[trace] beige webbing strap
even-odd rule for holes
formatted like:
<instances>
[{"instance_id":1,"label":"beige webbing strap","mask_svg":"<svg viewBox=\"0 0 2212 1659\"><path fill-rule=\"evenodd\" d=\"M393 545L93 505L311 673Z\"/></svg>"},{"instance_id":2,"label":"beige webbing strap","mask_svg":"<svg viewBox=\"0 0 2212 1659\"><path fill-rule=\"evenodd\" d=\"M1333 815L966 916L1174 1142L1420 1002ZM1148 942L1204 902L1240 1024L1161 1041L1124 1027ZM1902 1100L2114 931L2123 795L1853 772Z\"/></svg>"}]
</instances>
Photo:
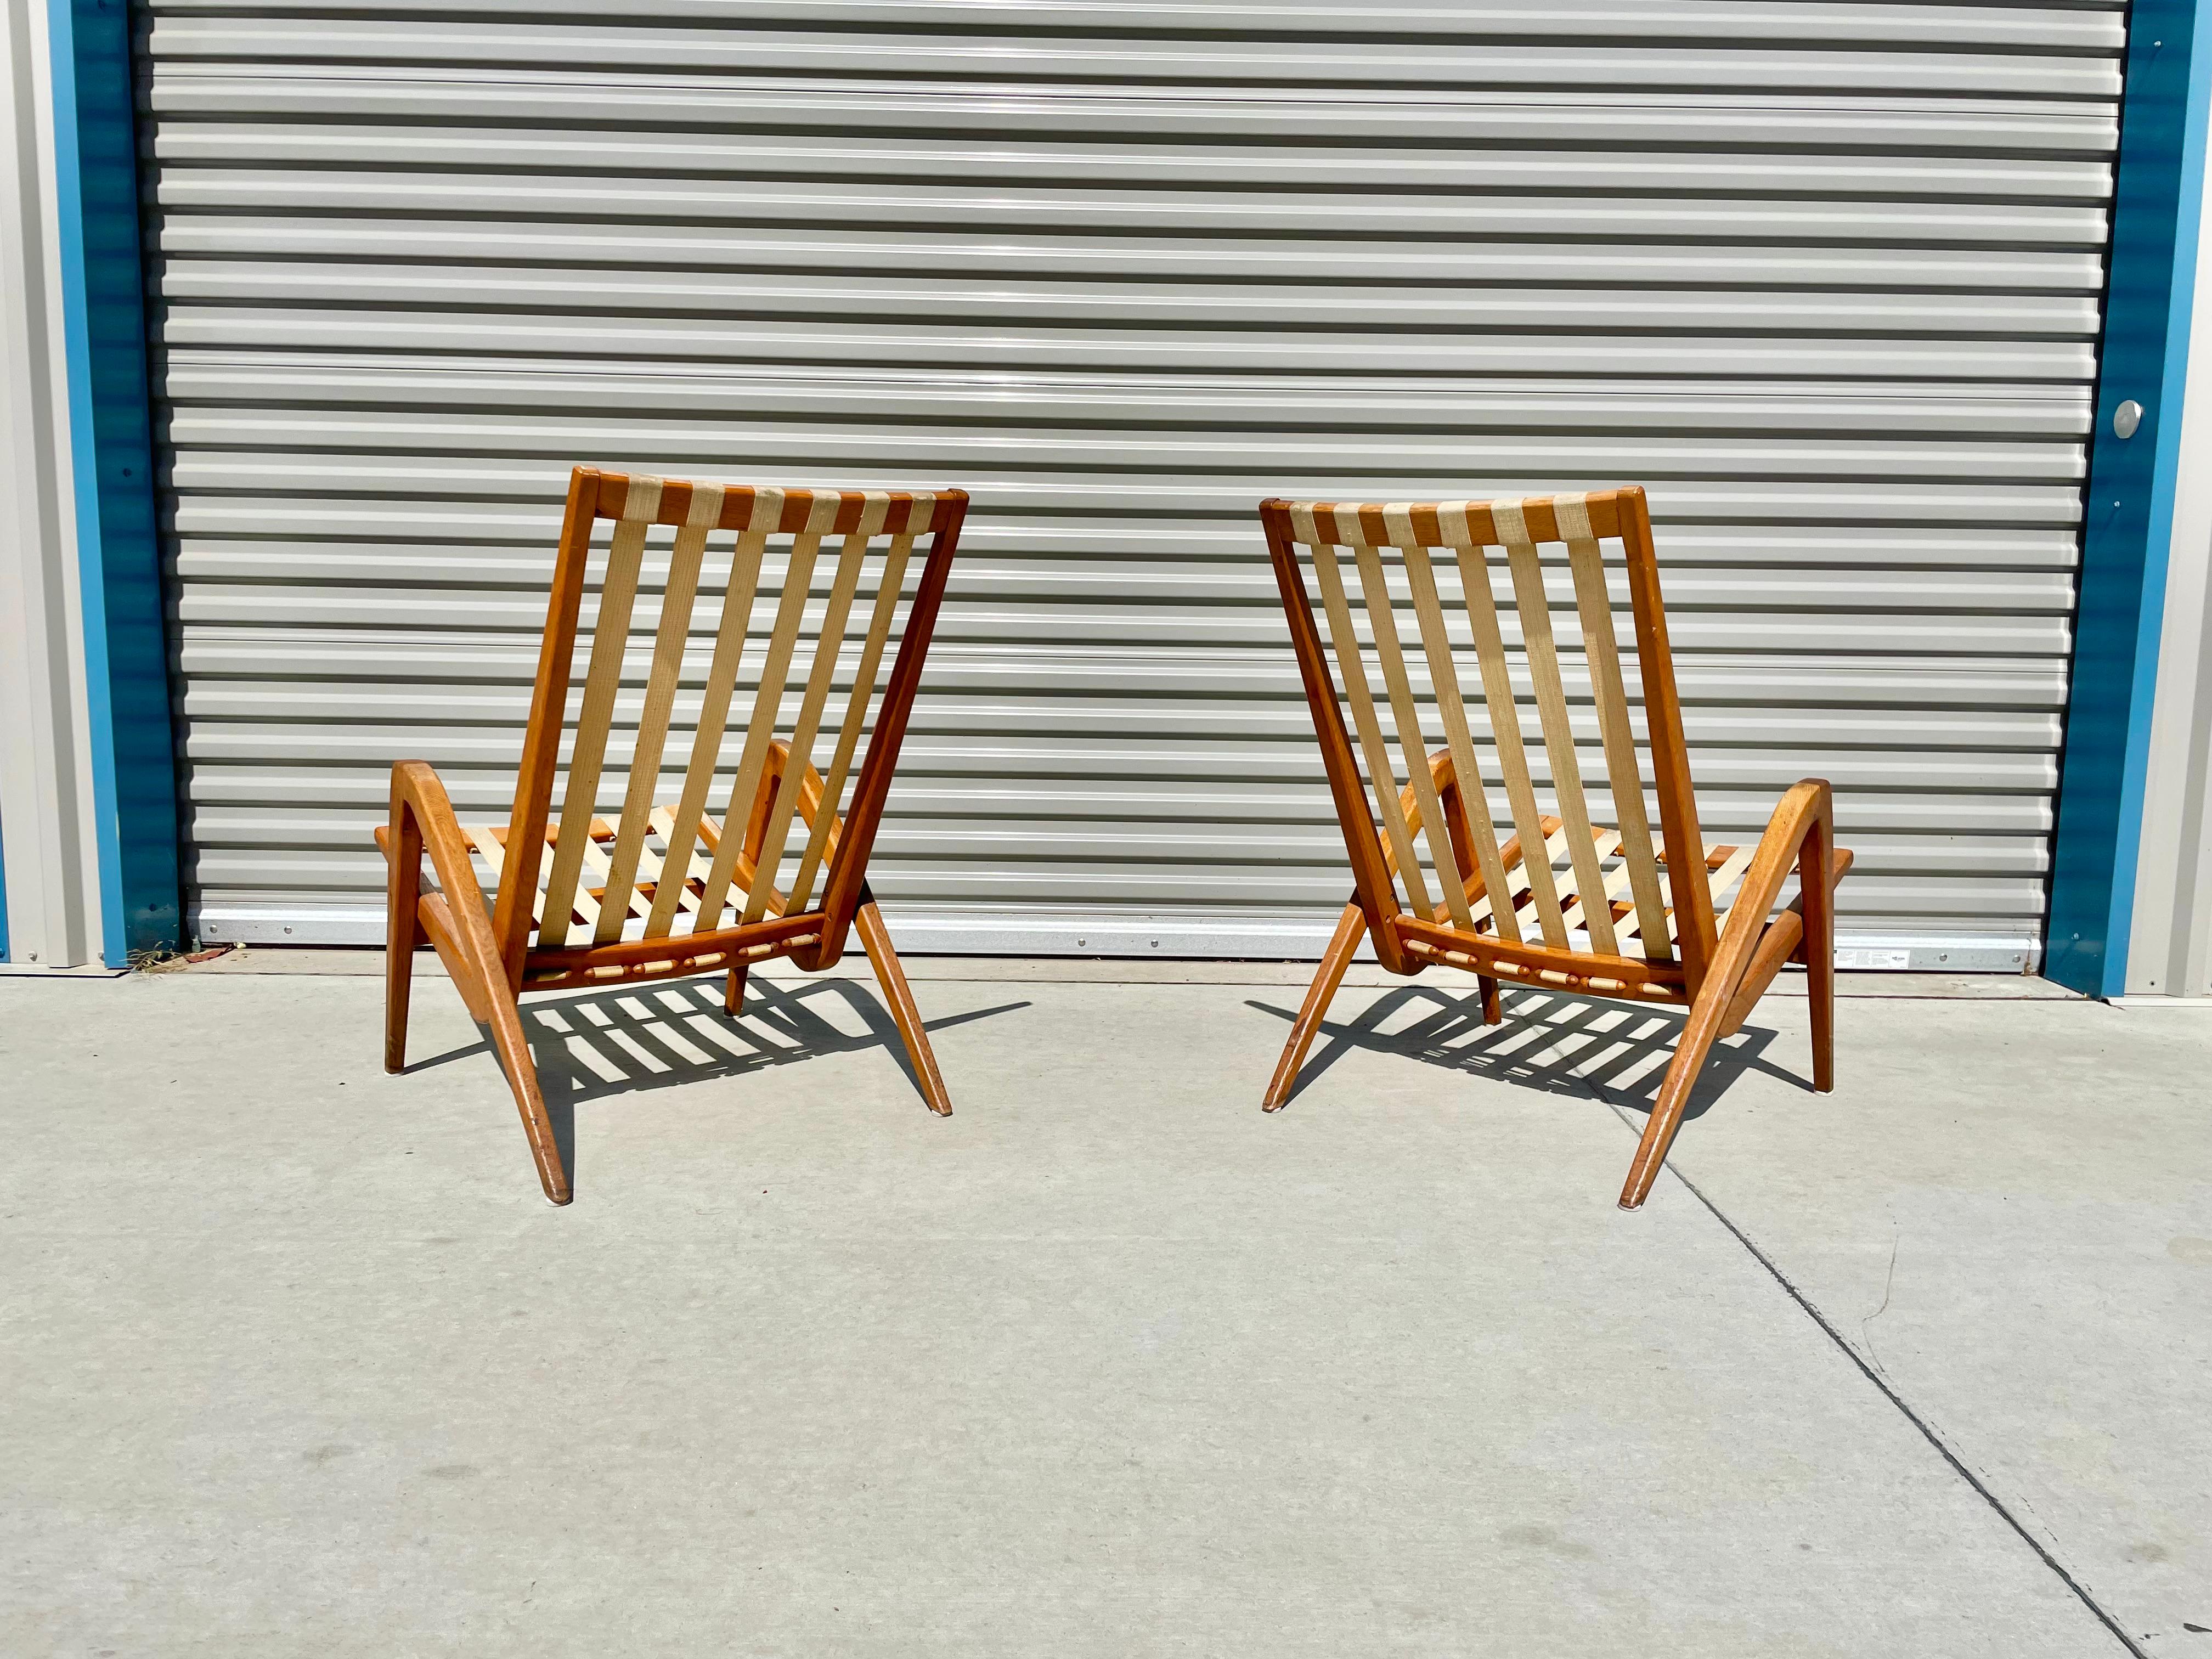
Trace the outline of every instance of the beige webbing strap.
<instances>
[{"instance_id":1,"label":"beige webbing strap","mask_svg":"<svg viewBox=\"0 0 2212 1659\"><path fill-rule=\"evenodd\" d=\"M1755 858L1759 850L1756 844L1735 848L1729 852L1719 866L1712 871L1709 884L1717 915L1723 915L1732 908L1736 896L1731 890L1742 878Z\"/></svg>"},{"instance_id":2,"label":"beige webbing strap","mask_svg":"<svg viewBox=\"0 0 2212 1659\"><path fill-rule=\"evenodd\" d=\"M758 876L749 892L742 919L746 924L760 920L766 910L812 756L821 716L843 642L851 608L870 542L879 532L890 503L885 492L866 492L857 526L846 538L816 641L813 662L793 725L787 763L769 815L757 864Z\"/></svg>"},{"instance_id":3,"label":"beige webbing strap","mask_svg":"<svg viewBox=\"0 0 2212 1659\"><path fill-rule=\"evenodd\" d=\"M609 880L610 861L605 844L595 837L587 841L583 850L584 867L575 901L578 915L597 941L604 918L612 914L614 932L618 933L624 920L634 907L641 916L644 914L643 897L633 888L627 893L616 892ZM599 890L596 896L590 890L595 884Z\"/></svg>"},{"instance_id":4,"label":"beige webbing strap","mask_svg":"<svg viewBox=\"0 0 2212 1659\"><path fill-rule=\"evenodd\" d=\"M647 691L629 773L628 785L607 877L609 890L635 890L641 854L652 818L667 731L684 658L708 532L719 525L726 491L719 484L695 484L684 522L677 533L665 591ZM637 906L602 902L593 942L606 943L620 936L628 912ZM654 936L648 912L645 937Z\"/></svg>"},{"instance_id":5,"label":"beige webbing strap","mask_svg":"<svg viewBox=\"0 0 2212 1659\"><path fill-rule=\"evenodd\" d=\"M1538 704L1540 726L1550 762L1553 792L1563 823L1578 894L1587 896L1603 893L1603 876L1594 839L1550 617L1540 557L1528 531L1522 505L1516 501L1491 503L1492 517L1506 549L1523 636L1524 652ZM1601 902L1586 912L1593 945L1606 954L1615 954L1617 946L1608 907Z\"/></svg>"},{"instance_id":6,"label":"beige webbing strap","mask_svg":"<svg viewBox=\"0 0 2212 1659\"><path fill-rule=\"evenodd\" d=\"M1554 516L1569 550L1583 635L1620 840L1620 855L1626 868L1636 910L1637 929L1653 960L1673 958L1665 921L1666 912L1644 793L1644 783L1623 677L1618 639L1600 545L1592 529L1585 495L1566 495L1553 498Z\"/></svg>"},{"instance_id":7,"label":"beige webbing strap","mask_svg":"<svg viewBox=\"0 0 2212 1659\"><path fill-rule=\"evenodd\" d=\"M1517 908L1522 897L1531 893L1528 872L1534 867L1549 867L1565 854L1565 840L1555 830L1542 847L1542 857L1534 860L1525 857L1517 835L1511 842L1513 858L1506 871L1509 902L1504 908ZM1478 920L1496 909L1487 894L1474 906ZM1501 848L1501 861L1505 851Z\"/></svg>"},{"instance_id":8,"label":"beige webbing strap","mask_svg":"<svg viewBox=\"0 0 2212 1659\"><path fill-rule=\"evenodd\" d=\"M665 848L647 925L647 937L662 937L671 931L680 902L687 898L689 872L709 792L718 766L734 688L755 604L767 540L781 526L787 495L781 489L763 488L754 493L749 520L736 544L692 749L679 801L662 834Z\"/></svg>"},{"instance_id":9,"label":"beige webbing strap","mask_svg":"<svg viewBox=\"0 0 2212 1659\"><path fill-rule=\"evenodd\" d=\"M833 491L813 495L806 524L793 538L784 582L764 660L737 774L724 817L724 831L701 895L694 931L708 931L719 927L726 896L744 844L787 684L789 670L822 538L834 524L842 497ZM773 872L756 872L756 884L772 885Z\"/></svg>"},{"instance_id":10,"label":"beige webbing strap","mask_svg":"<svg viewBox=\"0 0 2212 1659\"><path fill-rule=\"evenodd\" d=\"M504 840L507 826L460 826L462 834L477 856L483 861L487 873L480 881L480 889L488 900L495 899L496 890L504 878ZM537 911L532 909L533 923L537 919Z\"/></svg>"},{"instance_id":11,"label":"beige webbing strap","mask_svg":"<svg viewBox=\"0 0 2212 1659\"><path fill-rule=\"evenodd\" d=\"M1610 921L1613 897L1627 886L1629 877L1625 865L1603 872L1602 893L1577 893L1565 912L1564 920L1571 932L1578 927L1588 928L1594 908L1601 908ZM1615 854L1620 843L1618 833L1610 829L1595 830L1593 842L1600 862ZM1607 953L1618 952L1617 942Z\"/></svg>"},{"instance_id":12,"label":"beige webbing strap","mask_svg":"<svg viewBox=\"0 0 2212 1659\"><path fill-rule=\"evenodd\" d=\"M663 880L663 861L648 845L641 849L636 879L640 886L651 885L657 899ZM649 827L666 844L674 814L674 807L664 805L655 808L648 820ZM680 913L696 908L696 903L685 884L678 883L672 889L678 894L677 907Z\"/></svg>"},{"instance_id":13,"label":"beige webbing strap","mask_svg":"<svg viewBox=\"0 0 2212 1659\"><path fill-rule=\"evenodd\" d=\"M1434 914L1400 804L1400 795L1377 718L1362 651L1352 619L1333 543L1339 538L1358 544L1361 538L1354 507L1352 535L1343 536L1341 514L1328 532L1321 531L1310 505L1292 507L1293 535L1310 548L1332 640L1385 832L1412 905L1424 919Z\"/></svg>"},{"instance_id":14,"label":"beige webbing strap","mask_svg":"<svg viewBox=\"0 0 2212 1659\"><path fill-rule=\"evenodd\" d=\"M1379 550L1363 539L1353 546L1376 647L1399 736L1401 758L1406 766L1432 863L1443 888L1448 911L1455 924L1472 933L1474 927L1442 810L1395 623L1395 610ZM1386 532L1401 549L1413 541L1409 504L1389 504L1384 509Z\"/></svg>"},{"instance_id":15,"label":"beige webbing strap","mask_svg":"<svg viewBox=\"0 0 2212 1659\"><path fill-rule=\"evenodd\" d=\"M567 939L577 895L577 883L596 807L596 797L640 575L647 530L658 511L662 483L657 477L630 477L622 514L613 532L561 812L558 833L538 933L540 947L558 947Z\"/></svg>"},{"instance_id":16,"label":"beige webbing strap","mask_svg":"<svg viewBox=\"0 0 2212 1659\"><path fill-rule=\"evenodd\" d=\"M1487 895L1510 896L1507 876L1502 861L1482 776L1473 746L1454 657L1428 550L1412 536L1409 514L1401 550L1432 684L1476 861ZM1507 896L1492 911L1500 936L1511 943L1521 940L1517 915ZM1480 914L1479 906L1470 912L1470 927ZM1392 534L1401 533L1393 520Z\"/></svg>"},{"instance_id":17,"label":"beige webbing strap","mask_svg":"<svg viewBox=\"0 0 2212 1659\"><path fill-rule=\"evenodd\" d=\"M1462 575L1463 599L1474 637L1488 714L1515 830L1525 851L1522 864L1544 942L1555 948L1571 948L1566 931L1533 787L1485 550L1474 541L1468 501L1438 505L1439 533L1455 550Z\"/></svg>"},{"instance_id":18,"label":"beige webbing strap","mask_svg":"<svg viewBox=\"0 0 2212 1659\"><path fill-rule=\"evenodd\" d=\"M905 527L892 537L887 546L877 587L875 604L847 704L846 714L823 783L821 805L791 890L788 907L793 913L805 908L841 808L844 787L868 714L875 683L886 647L915 539L927 528L934 513L935 495L917 496L908 507Z\"/></svg>"}]
</instances>

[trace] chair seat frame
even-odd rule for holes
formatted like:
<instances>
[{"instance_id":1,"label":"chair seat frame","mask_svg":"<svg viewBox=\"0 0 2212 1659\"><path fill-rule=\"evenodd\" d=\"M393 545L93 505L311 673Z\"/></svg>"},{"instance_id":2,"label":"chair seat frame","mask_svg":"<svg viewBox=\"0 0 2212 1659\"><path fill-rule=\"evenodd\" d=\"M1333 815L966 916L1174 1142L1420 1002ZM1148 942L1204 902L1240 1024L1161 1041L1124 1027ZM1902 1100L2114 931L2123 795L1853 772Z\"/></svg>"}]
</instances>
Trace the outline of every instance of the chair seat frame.
<instances>
[{"instance_id":1,"label":"chair seat frame","mask_svg":"<svg viewBox=\"0 0 2212 1659\"><path fill-rule=\"evenodd\" d=\"M1644 491L1632 487L1585 495L1493 503L1352 505L1266 501L1259 510L1355 884L1262 1099L1268 1112L1285 1105L1335 993L1364 939L1389 972L1412 976L1436 965L1476 974L1485 1024L1501 1018L1501 981L1689 1010L1620 1197L1621 1208L1638 1208L1650 1194L1713 1045L1736 1032L1787 962L1807 968L1814 1090L1833 1089L1833 892L1853 856L1834 845L1832 789L1826 780L1805 779L1786 791L1749 858L1727 859L1742 878L1721 926L1708 878L1735 848L1707 848L1700 836ZM1458 775L1460 744L1429 752L1408 693L1395 702L1404 758L1425 775L1372 796L1360 760L1382 750L1363 657L1345 655L1351 623L1339 592L1331 619L1347 685L1340 694L1297 553L1301 543L1334 559L1334 545L1418 547L1448 547L1504 545L1534 560L1536 544L1619 538L1625 551L1662 840L1650 844L1652 866L1667 884L1667 934L1642 956L1524 940L1468 923L1476 911L1525 903L1530 894L1491 890L1525 864L1519 834L1498 845L1485 838L1490 811L1471 805ZM1399 896L1400 872L1432 812L1442 817L1449 844L1446 902L1408 907ZM1431 588L1423 630L1439 686L1454 711L1461 703ZM1580 908L1576 894L1551 895L1551 847L1562 819L1544 816L1543 899ZM1356 750L1340 698L1369 698ZM1492 705L1498 743L1518 747L1516 717ZM1583 617L1612 646L1612 624L1601 600ZM1555 775L1572 769L1571 743L1552 749ZM1529 627L1527 636L1551 653L1549 620ZM1778 915L1772 912L1792 872L1800 892ZM1523 760L1516 825L1530 810ZM1636 906L1606 905L1625 924ZM1632 811L1642 820L1639 781ZM1393 690L1406 692L1402 665Z\"/></svg>"},{"instance_id":2,"label":"chair seat frame","mask_svg":"<svg viewBox=\"0 0 2212 1659\"><path fill-rule=\"evenodd\" d=\"M832 969L857 931L929 1107L942 1116L952 1108L914 998L865 875L957 544L969 498L956 489L927 496L753 490L640 478L580 466L572 476L512 812L496 836L501 854L495 893L487 897L475 866L485 834L463 829L438 772L425 760L402 760L392 767L388 822L374 831L388 864L386 1070L403 1072L415 954L425 943L435 951L472 1018L485 1027L514 1095L545 1197L561 1206L573 1197L520 1019L520 998L532 993L726 973L726 1012L738 1014L750 968L781 957L811 973ZM537 908L568 915L538 884L549 849L561 879L562 826L552 806L594 523L623 519L635 488L658 492L647 511L629 515L639 542L650 524L744 532L866 538L884 516L910 508L909 528L930 538L847 813L837 814L828 780L807 760L795 764L790 742L763 734L746 801L732 800L720 821L697 814L697 845L715 855L732 824L742 825L742 847L711 866L727 872L741 908L732 924L551 945ZM795 908L772 882L792 820L806 827L811 869L822 876L817 902ZM683 649L682 620L664 630L655 664L666 670L662 720ZM624 641L616 641L601 707L611 707ZM611 887L574 889L593 908L617 899ZM720 730L693 765L712 772ZM616 827L592 817L588 836L605 842ZM633 889L647 900L659 896L649 878ZM841 787L849 742L831 774ZM892 578L884 626L899 598ZM779 616L799 617L802 604L787 602ZM426 857L436 886L422 881Z\"/></svg>"}]
</instances>

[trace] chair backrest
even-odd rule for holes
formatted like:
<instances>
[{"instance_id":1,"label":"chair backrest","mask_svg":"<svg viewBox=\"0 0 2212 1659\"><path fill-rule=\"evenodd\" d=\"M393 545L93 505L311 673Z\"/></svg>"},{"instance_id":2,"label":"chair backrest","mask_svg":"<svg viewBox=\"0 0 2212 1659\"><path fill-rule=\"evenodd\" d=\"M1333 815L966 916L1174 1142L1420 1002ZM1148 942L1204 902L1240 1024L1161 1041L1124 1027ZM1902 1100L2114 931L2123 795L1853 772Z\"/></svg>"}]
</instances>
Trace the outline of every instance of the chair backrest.
<instances>
[{"instance_id":1,"label":"chair backrest","mask_svg":"<svg viewBox=\"0 0 2212 1659\"><path fill-rule=\"evenodd\" d=\"M573 476L495 904L494 927L512 972L531 942L533 902L542 906L538 949L700 935L760 921L770 908L826 916L824 936L840 938L853 915L967 504L964 493L827 492L690 483L577 469ZM597 526L611 521L588 647L580 650L580 624ZM674 527L659 592L656 606L644 579L654 526ZM812 830L793 836L793 818L818 783ZM634 735L626 757L610 750L619 710ZM663 765L682 757L681 784L662 790ZM618 817L599 817L599 801L620 783ZM558 811L552 805L565 734L570 739ZM763 817L754 810L766 781L781 773ZM897 653L887 679L881 666L894 634ZM718 532L735 532L726 551L712 545ZM783 892L775 886L786 864L795 866Z\"/></svg>"},{"instance_id":2,"label":"chair backrest","mask_svg":"<svg viewBox=\"0 0 2212 1659\"><path fill-rule=\"evenodd\" d=\"M1356 504L1268 501L1261 510L1363 908L1379 938L1404 899L1425 922L1436 915L1436 890L1452 926L1517 945L1672 962L1676 948L1693 982L1714 948L1713 900L1694 802L1644 494L1631 489L1487 502ZM1448 753L1471 845L1455 848L1430 761ZM1623 651L1604 542L1620 542L1634 637ZM1455 650L1470 642L1480 697L1466 695ZM1611 795L1610 828L1593 816L1586 776ZM1326 652L1304 578L1309 565L1319 591ZM1646 799L1646 757L1662 830L1654 838ZM1596 742L1578 741L1571 684ZM1540 749L1528 743L1526 704L1533 702ZM1482 884L1471 902L1461 872L1480 873ZM1385 731L1377 702L1388 703L1394 731ZM1418 831L1401 803L1409 788ZM1563 643L1554 599L1569 621ZM1564 543L1564 560L1542 549Z\"/></svg>"}]
</instances>

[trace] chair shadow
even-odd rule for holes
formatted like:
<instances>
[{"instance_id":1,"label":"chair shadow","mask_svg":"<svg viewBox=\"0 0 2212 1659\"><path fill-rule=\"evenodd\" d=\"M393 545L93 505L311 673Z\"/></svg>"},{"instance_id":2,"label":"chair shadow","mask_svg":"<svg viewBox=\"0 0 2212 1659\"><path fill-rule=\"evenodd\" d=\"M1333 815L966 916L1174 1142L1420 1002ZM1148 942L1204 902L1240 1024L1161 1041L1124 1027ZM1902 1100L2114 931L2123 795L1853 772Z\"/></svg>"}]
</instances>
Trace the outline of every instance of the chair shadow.
<instances>
[{"instance_id":1,"label":"chair shadow","mask_svg":"<svg viewBox=\"0 0 2212 1659\"><path fill-rule=\"evenodd\" d=\"M866 985L848 979L822 978L782 986L756 978L747 985L743 1014L734 1019L724 1012L720 977L647 985L629 984L550 1002L525 1003L520 1012L561 1160L573 1186L575 1177L574 1114L577 1105L615 1096L735 1077L832 1054L880 1048L887 1050L921 1102L920 1083L890 1014ZM930 1033L1030 1007L1023 1000L923 1022ZM839 999L866 1029L857 1034L842 1029L807 1004L824 996ZM410 1064L407 1073L492 1052L486 1035L479 1042Z\"/></svg>"},{"instance_id":2,"label":"chair shadow","mask_svg":"<svg viewBox=\"0 0 2212 1659\"><path fill-rule=\"evenodd\" d=\"M1422 984L1392 989L1346 1023L1324 1020L1319 1034L1328 1044L1304 1065L1288 1099L1297 1101L1322 1073L1355 1049L1404 1055L1446 1069L1546 1092L1592 1097L1626 1111L1650 1114L1687 1017L1674 1007L1624 1004L1553 990L1501 987L1504 1018L1496 1025L1482 1024L1480 996L1472 987L1462 995ZM1684 1118L1698 1117L1742 1077L1753 1071L1793 1083L1810 1092L1811 1082L1763 1057L1779 1033L1751 1025L1712 1049L1692 1094ZM1401 1030L1383 1029L1400 1012L1426 1004L1432 1011ZM1248 1006L1291 1024L1297 1012L1249 999Z\"/></svg>"}]
</instances>

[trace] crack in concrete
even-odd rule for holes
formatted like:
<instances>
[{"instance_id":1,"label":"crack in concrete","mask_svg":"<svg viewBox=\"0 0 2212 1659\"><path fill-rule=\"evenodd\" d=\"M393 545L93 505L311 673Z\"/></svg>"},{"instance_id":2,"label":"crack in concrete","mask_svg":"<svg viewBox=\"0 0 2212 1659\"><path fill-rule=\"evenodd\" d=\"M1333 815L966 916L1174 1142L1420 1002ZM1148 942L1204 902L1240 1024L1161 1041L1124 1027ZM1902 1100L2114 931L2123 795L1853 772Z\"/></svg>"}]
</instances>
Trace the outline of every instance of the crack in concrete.
<instances>
[{"instance_id":1,"label":"crack in concrete","mask_svg":"<svg viewBox=\"0 0 2212 1659\"><path fill-rule=\"evenodd\" d=\"M1893 1235L1892 1253L1887 1267L1883 1299L1880 1306L1862 1321L1862 1340L1867 1357L1875 1369L1886 1378L1887 1374L1872 1345L1870 1328L1872 1322L1884 1313L1891 1304L1895 1270L1901 1241L1901 1231Z\"/></svg>"},{"instance_id":2,"label":"crack in concrete","mask_svg":"<svg viewBox=\"0 0 2212 1659\"><path fill-rule=\"evenodd\" d=\"M1824 1313L1711 1198L1671 1163L1665 1169L1729 1231L1867 1380L1905 1417L1960 1479L2023 1540L2135 1659L2152 1658L2057 1558L1966 1462L1905 1399L1884 1373L1846 1340ZM1585 1085L1636 1135L1643 1132L1631 1114L1593 1085Z\"/></svg>"}]
</instances>

